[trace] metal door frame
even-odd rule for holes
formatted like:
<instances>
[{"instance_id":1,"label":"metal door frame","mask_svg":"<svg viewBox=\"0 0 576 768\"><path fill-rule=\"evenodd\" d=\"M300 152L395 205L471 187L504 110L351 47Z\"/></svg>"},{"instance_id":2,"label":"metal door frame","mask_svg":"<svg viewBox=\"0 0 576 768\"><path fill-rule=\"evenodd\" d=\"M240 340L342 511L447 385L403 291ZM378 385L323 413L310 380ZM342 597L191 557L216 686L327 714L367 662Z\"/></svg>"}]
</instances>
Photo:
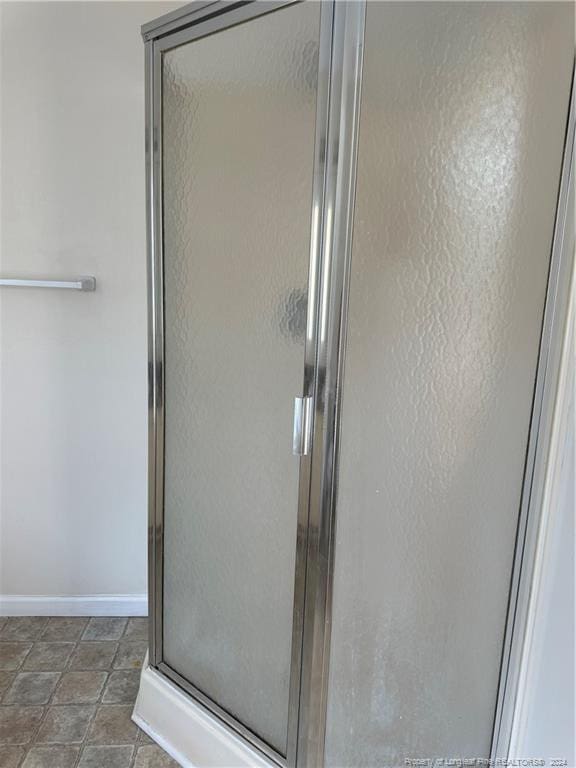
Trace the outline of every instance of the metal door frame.
<instances>
[{"instance_id":1,"label":"metal door frame","mask_svg":"<svg viewBox=\"0 0 576 768\"><path fill-rule=\"evenodd\" d=\"M325 481L312 478L325 470L324 454L334 457L339 343L331 344L332 334L339 328L343 294L337 288L344 266L338 210L353 182L353 152L345 148L350 135L340 136L341 124L350 105L348 97L342 99L342 88L352 82L357 101L361 73L357 67L358 36L363 34L364 1L351 3L322 1L320 31L311 223L307 319L302 396L314 399L311 454L300 457L291 669L290 674L287 751L284 757L163 661L162 615L163 561L164 455L164 328L162 142L162 53L194 40L282 8L300 0L251 0L247 2L194 2L142 27L146 61L146 181L148 264L148 366L149 564L150 664L183 689L233 731L278 765L306 764L309 749L322 749L325 712L325 688L324 659L327 655L328 624L321 617L327 617L331 519L333 512L331 487L333 469ZM299 742L300 709L306 713L305 739ZM340 151L346 159L347 174L342 175ZM353 46L354 57L345 56L345 46ZM313 632L305 631L305 622L313 622Z\"/></svg>"},{"instance_id":2,"label":"metal door frame","mask_svg":"<svg viewBox=\"0 0 576 768\"><path fill-rule=\"evenodd\" d=\"M349 278L352 244L352 229L355 199L357 146L359 125L366 8L366 0L357 0L350 2L337 2L334 23L332 81L328 129L323 251L317 368L318 374L314 403L315 411L311 485L307 575L303 648L301 706L297 765L314 767L323 766L327 703L328 671L332 613L332 578L334 563L334 545L342 378L345 352Z\"/></svg>"}]
</instances>

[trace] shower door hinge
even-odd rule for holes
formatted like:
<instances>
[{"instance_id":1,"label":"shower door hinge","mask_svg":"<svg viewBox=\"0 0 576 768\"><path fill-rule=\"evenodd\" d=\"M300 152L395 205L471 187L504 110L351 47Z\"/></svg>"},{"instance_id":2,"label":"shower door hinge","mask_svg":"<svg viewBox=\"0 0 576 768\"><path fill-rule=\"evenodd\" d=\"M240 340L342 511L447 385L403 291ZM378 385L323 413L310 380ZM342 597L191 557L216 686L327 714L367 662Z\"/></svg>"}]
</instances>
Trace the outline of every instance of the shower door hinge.
<instances>
[{"instance_id":1,"label":"shower door hinge","mask_svg":"<svg viewBox=\"0 0 576 768\"><path fill-rule=\"evenodd\" d=\"M313 398L309 396L305 397L296 397L294 403L293 447L293 454L297 456L309 455L310 450L312 422L312 406Z\"/></svg>"}]
</instances>

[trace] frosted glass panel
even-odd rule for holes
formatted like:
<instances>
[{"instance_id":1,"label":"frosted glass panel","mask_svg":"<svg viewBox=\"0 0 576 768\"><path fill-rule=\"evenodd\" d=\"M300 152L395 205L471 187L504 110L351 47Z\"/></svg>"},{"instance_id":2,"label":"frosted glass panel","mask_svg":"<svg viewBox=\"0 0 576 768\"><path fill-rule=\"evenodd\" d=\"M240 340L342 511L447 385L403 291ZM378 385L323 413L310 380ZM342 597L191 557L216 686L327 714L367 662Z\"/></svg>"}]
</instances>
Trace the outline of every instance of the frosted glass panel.
<instances>
[{"instance_id":1,"label":"frosted glass panel","mask_svg":"<svg viewBox=\"0 0 576 768\"><path fill-rule=\"evenodd\" d=\"M293 396L302 393L320 5L313 3L294 5L165 53L163 69L166 379L164 595L164 661L282 753L286 747L297 516L298 460L292 454Z\"/></svg>"},{"instance_id":2,"label":"frosted glass panel","mask_svg":"<svg viewBox=\"0 0 576 768\"><path fill-rule=\"evenodd\" d=\"M328 766L342 768L403 766L406 758L488 757L489 753L510 578L568 104L573 51L573 11L569 3L370 3L367 14L348 338L344 382L326 755Z\"/></svg>"}]
</instances>

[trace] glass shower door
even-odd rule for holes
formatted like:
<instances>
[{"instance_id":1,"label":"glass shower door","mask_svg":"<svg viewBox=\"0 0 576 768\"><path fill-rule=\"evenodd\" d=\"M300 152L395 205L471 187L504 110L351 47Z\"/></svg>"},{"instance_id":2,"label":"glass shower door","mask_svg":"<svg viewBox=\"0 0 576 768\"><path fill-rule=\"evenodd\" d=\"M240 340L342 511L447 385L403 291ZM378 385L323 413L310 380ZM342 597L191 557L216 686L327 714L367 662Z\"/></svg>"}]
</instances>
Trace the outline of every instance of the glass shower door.
<instances>
[{"instance_id":1,"label":"glass shower door","mask_svg":"<svg viewBox=\"0 0 576 768\"><path fill-rule=\"evenodd\" d=\"M257 745L286 757L293 653L293 616L301 613L295 588L299 503L299 461L292 451L294 397L302 393L307 338L313 338L313 319L307 320L320 18L320 2L286 6L227 28L199 30L185 44L181 33L163 43L161 63L161 160L163 213L164 371L163 564L160 667L236 728L254 734Z\"/></svg>"},{"instance_id":2,"label":"glass shower door","mask_svg":"<svg viewBox=\"0 0 576 768\"><path fill-rule=\"evenodd\" d=\"M491 755L511 574L520 509L574 59L574 8L565 3L367 2L345 370L343 380L325 766L362 768L479 763Z\"/></svg>"}]
</instances>

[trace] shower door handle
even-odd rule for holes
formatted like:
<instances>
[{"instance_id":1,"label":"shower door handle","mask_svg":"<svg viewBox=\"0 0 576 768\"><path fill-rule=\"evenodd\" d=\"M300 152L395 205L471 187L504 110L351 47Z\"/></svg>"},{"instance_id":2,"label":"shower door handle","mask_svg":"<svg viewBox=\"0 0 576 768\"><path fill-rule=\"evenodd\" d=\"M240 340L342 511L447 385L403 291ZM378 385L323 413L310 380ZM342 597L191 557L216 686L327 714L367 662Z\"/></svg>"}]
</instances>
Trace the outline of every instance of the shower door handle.
<instances>
[{"instance_id":1,"label":"shower door handle","mask_svg":"<svg viewBox=\"0 0 576 768\"><path fill-rule=\"evenodd\" d=\"M312 406L313 398L308 396L306 397L296 397L294 403L293 445L293 454L297 456L307 455L310 451L312 420Z\"/></svg>"}]
</instances>

